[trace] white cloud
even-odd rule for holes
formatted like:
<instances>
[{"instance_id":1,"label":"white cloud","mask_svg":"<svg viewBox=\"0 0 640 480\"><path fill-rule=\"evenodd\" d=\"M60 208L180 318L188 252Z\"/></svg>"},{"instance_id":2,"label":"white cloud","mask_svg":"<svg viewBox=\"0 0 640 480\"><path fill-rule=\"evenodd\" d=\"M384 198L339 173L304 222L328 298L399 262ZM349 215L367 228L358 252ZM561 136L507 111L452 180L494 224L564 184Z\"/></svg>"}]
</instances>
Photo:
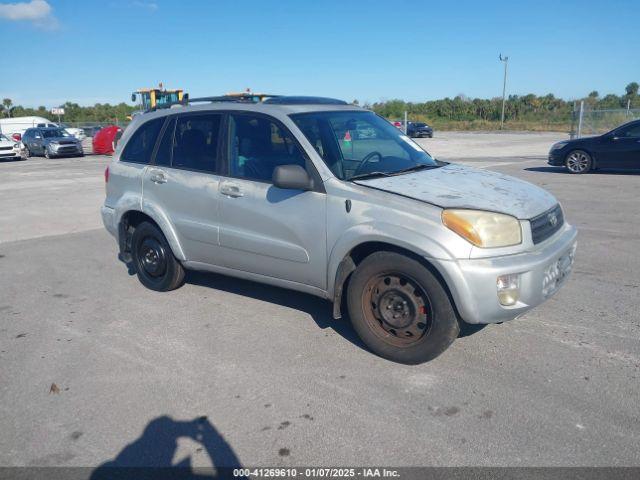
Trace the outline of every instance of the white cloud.
<instances>
[{"instance_id":1,"label":"white cloud","mask_svg":"<svg viewBox=\"0 0 640 480\"><path fill-rule=\"evenodd\" d=\"M8 3L0 3L0 19L4 19L12 21L28 21L39 27L48 28L57 28L58 23L52 12L52 8L46 0L31 0L30 2Z\"/></svg>"},{"instance_id":2,"label":"white cloud","mask_svg":"<svg viewBox=\"0 0 640 480\"><path fill-rule=\"evenodd\" d=\"M132 6L142 8L147 10L151 12L155 12L159 7L157 3L148 1L141 1L137 0L133 2L132 1Z\"/></svg>"}]
</instances>

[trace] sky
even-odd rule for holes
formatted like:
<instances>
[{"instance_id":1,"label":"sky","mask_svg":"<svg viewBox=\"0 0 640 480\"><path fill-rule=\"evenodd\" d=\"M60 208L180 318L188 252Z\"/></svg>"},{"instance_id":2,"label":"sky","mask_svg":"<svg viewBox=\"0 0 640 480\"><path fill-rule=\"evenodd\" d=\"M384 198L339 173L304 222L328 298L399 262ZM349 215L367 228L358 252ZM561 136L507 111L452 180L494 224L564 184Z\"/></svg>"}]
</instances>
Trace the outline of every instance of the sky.
<instances>
[{"instance_id":1,"label":"sky","mask_svg":"<svg viewBox=\"0 0 640 480\"><path fill-rule=\"evenodd\" d=\"M567 99L583 97L592 92L622 94L627 83L640 80L640 0L579 1L569 0L512 1L326 0L181 0L36 0L0 2L0 42L4 53L0 68L0 98L10 97L16 105L53 107L69 101L81 104L130 102L131 91L163 83L166 88L184 88L192 97L216 95L247 88L272 94L315 95L370 102L398 98L416 102L460 95L489 98L502 95L503 65L498 58L499 53L509 56L507 94L552 94Z\"/></svg>"}]
</instances>

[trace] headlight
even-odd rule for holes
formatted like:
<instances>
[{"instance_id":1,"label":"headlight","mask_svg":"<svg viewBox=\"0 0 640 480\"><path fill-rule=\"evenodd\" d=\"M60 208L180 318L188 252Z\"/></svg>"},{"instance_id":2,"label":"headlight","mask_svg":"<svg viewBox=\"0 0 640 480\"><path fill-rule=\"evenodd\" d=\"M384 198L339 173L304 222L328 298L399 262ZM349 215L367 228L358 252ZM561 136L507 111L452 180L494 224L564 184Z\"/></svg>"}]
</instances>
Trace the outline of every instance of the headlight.
<instances>
[{"instance_id":1,"label":"headlight","mask_svg":"<svg viewBox=\"0 0 640 480\"><path fill-rule=\"evenodd\" d=\"M58 145L58 142L56 141L52 141L48 143L51 145Z\"/></svg>"},{"instance_id":2,"label":"headlight","mask_svg":"<svg viewBox=\"0 0 640 480\"><path fill-rule=\"evenodd\" d=\"M558 142L553 145L552 144L551 150L555 150L563 148L564 146L568 144L568 141L560 141L562 142Z\"/></svg>"},{"instance_id":3,"label":"headlight","mask_svg":"<svg viewBox=\"0 0 640 480\"><path fill-rule=\"evenodd\" d=\"M442 221L445 226L478 247L487 248L503 247L520 244L522 239L520 222L514 217L503 214L485 211L457 209L447 209L442 212Z\"/></svg>"}]
</instances>

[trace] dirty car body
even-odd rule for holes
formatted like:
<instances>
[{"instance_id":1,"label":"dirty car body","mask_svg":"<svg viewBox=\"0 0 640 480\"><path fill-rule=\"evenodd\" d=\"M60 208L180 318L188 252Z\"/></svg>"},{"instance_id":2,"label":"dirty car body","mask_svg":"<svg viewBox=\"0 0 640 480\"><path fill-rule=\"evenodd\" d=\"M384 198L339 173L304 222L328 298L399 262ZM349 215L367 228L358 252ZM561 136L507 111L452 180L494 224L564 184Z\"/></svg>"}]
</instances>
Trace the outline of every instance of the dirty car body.
<instances>
[{"instance_id":1,"label":"dirty car body","mask_svg":"<svg viewBox=\"0 0 640 480\"><path fill-rule=\"evenodd\" d=\"M334 302L334 316L339 319L346 298L351 320L362 339L379 355L405 363L418 363L438 356L456 338L460 321L476 324L493 323L514 319L552 296L566 280L572 266L576 243L576 229L568 224L555 197L534 185L500 174L437 161L405 135L372 112L340 102L288 101L284 99L270 103L220 102L153 112L135 118L124 134L106 174L108 194L101 212L105 226L118 240L121 259L135 264L143 284L162 291L180 286L180 268L218 272L313 294ZM175 276L158 286L152 276L159 271ZM429 341L439 344L427 353ZM146 234L136 233L143 223Z\"/></svg>"}]
</instances>

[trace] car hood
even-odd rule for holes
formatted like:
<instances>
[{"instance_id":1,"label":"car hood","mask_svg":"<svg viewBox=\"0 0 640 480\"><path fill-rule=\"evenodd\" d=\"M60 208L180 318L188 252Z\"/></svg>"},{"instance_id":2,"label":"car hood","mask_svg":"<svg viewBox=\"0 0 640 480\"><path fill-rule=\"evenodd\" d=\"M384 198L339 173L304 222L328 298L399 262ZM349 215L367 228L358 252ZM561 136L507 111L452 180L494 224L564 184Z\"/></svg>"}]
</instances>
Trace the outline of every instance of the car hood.
<instances>
[{"instance_id":1,"label":"car hood","mask_svg":"<svg viewBox=\"0 0 640 480\"><path fill-rule=\"evenodd\" d=\"M9 141L1 139L0 140L0 147L13 147L14 143L15 144L20 142L14 141Z\"/></svg>"},{"instance_id":2,"label":"car hood","mask_svg":"<svg viewBox=\"0 0 640 480\"><path fill-rule=\"evenodd\" d=\"M520 219L530 219L551 208L557 204L555 197L543 189L524 181L499 173L457 164L449 164L443 167L388 177L360 180L356 180L357 184L408 197L446 208L463 208L493 211L508 214Z\"/></svg>"}]
</instances>

